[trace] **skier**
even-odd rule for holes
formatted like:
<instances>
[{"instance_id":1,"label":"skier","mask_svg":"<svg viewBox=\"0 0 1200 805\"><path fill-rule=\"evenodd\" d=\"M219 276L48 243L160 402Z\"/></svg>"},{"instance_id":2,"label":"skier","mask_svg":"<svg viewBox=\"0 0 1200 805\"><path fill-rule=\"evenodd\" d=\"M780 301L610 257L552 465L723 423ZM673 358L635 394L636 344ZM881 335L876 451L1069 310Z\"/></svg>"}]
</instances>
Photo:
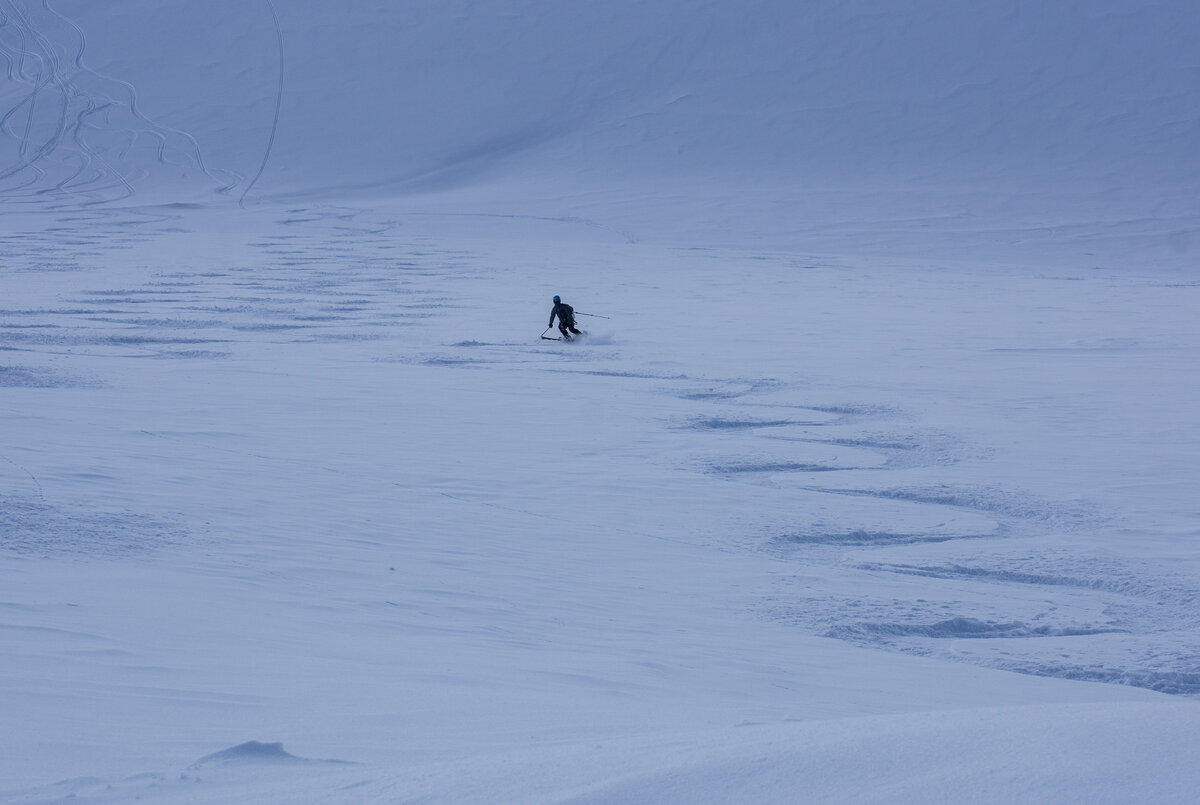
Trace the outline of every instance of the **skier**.
<instances>
[{"instance_id":1,"label":"skier","mask_svg":"<svg viewBox=\"0 0 1200 805\"><path fill-rule=\"evenodd\" d=\"M569 341L573 340L571 334L580 335L581 331L576 329L574 311L571 306L561 301L560 297L556 295L553 298L554 306L551 313L548 327L553 326L556 315L559 320L559 330L564 340Z\"/></svg>"}]
</instances>

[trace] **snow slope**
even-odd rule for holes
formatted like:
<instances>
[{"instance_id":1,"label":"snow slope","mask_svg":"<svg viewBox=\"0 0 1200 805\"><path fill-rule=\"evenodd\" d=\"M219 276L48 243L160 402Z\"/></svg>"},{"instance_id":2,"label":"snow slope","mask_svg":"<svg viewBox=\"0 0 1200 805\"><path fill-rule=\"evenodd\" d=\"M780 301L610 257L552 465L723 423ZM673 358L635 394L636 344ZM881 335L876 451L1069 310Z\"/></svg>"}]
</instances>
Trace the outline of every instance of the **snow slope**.
<instances>
[{"instance_id":1,"label":"snow slope","mask_svg":"<svg viewBox=\"0 0 1200 805\"><path fill-rule=\"evenodd\" d=\"M962 802L1190 802L1200 786L1197 621L1197 317L1194 9L1185 3L846 3L408 3L155 3L9 2L2 10L0 305L0 802ZM555 292L577 307L586 336L572 345L538 338Z\"/></svg>"},{"instance_id":2,"label":"snow slope","mask_svg":"<svg viewBox=\"0 0 1200 805\"><path fill-rule=\"evenodd\" d=\"M1038 253L1084 239L1071 256L1102 253L1134 240L1139 259L1171 260L1194 245L1199 60L1191 41L1200 16L1192 2L1129 0L1042 5L996 0L969 5L932 0L910 3L755 0L751 2L566 4L533 0L386 3L379 0L242 2L222 0L163 13L145 0L59 0L50 7L24 0L7 13L2 42L12 77L5 91L8 161L53 143L37 180L26 170L9 177L8 201L54 201L134 196L197 200L377 196L413 198L412 210L587 218L639 240L799 243L863 248L847 221L872 221L876 251L926 255L931 241L987 238L988 248L1008 253L1035 239ZM83 160L104 179L62 181ZM42 89L38 115L26 115L31 84ZM121 182L125 174L151 173L153 181ZM914 226L941 236L911 242Z\"/></svg>"},{"instance_id":3,"label":"snow slope","mask_svg":"<svg viewBox=\"0 0 1200 805\"><path fill-rule=\"evenodd\" d=\"M322 190L367 185L383 190L471 184L511 162L513 170L551 172L558 179L736 175L804 182L1018 175L1025 180L1155 183L1197 178L1193 147L1199 59L1190 43L1199 16L1192 3L1119 0L1046 6L996 0L971 5L927 0L902 6L878 2L710 2L689 6L632 2L574 5L532 0L499 3L355 0L335 5L309 0L280 0L273 5L225 0L157 15L144 0L119 0L103 5L61 0L53 7L80 26L67 47L84 54L87 66L133 83L144 112L160 123L192 133L213 162L250 177L256 167L282 75L283 106L262 189ZM280 58L275 21L284 42Z\"/></svg>"}]
</instances>

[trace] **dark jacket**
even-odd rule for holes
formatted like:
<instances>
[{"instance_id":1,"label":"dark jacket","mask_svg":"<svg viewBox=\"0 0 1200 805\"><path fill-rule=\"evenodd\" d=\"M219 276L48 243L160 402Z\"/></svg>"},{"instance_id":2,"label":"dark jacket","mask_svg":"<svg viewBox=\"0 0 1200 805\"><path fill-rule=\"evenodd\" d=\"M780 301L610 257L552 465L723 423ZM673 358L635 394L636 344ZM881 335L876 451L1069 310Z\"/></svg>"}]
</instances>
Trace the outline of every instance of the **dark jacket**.
<instances>
[{"instance_id":1,"label":"dark jacket","mask_svg":"<svg viewBox=\"0 0 1200 805\"><path fill-rule=\"evenodd\" d=\"M548 327L553 326L556 315L559 318L560 322L569 325L575 325L574 309L569 305L562 302L554 304L549 322Z\"/></svg>"}]
</instances>

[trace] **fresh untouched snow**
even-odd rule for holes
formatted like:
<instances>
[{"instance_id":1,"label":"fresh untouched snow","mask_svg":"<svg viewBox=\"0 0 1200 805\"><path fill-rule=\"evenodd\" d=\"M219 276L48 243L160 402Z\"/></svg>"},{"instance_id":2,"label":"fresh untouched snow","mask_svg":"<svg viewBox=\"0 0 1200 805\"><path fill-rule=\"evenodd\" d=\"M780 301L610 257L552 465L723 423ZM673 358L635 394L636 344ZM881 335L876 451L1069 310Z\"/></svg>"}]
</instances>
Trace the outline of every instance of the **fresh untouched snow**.
<instances>
[{"instance_id":1,"label":"fresh untouched snow","mask_svg":"<svg viewBox=\"0 0 1200 805\"><path fill-rule=\"evenodd\" d=\"M322 803L397 802L1193 802L1200 787L1200 504L1197 489L1200 242L1196 9L1186 2L836 2L664 3L215 1L165 10L149 0L13 0L0 13L0 398L0 802ZM573 344L540 339L555 293L576 308L584 335Z\"/></svg>"}]
</instances>

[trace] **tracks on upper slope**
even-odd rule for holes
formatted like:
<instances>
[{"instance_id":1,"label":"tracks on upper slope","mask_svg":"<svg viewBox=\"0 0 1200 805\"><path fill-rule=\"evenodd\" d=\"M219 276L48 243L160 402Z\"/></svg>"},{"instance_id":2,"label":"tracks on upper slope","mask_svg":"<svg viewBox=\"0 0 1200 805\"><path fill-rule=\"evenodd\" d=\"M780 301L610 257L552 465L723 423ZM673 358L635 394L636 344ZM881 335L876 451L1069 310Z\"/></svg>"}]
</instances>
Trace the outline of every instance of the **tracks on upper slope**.
<instances>
[{"instance_id":1,"label":"tracks on upper slope","mask_svg":"<svg viewBox=\"0 0 1200 805\"><path fill-rule=\"evenodd\" d=\"M84 64L87 38L83 30L44 1L37 8L18 0L7 0L0 10L0 59L5 64L4 83L0 88L0 203L20 207L86 205L133 198L136 183L150 170L159 170L173 181L184 181L192 170L210 179L217 193L227 193L243 180L233 171L215 169L206 163L196 139L188 133L154 122L139 109L137 89L129 82L97 72Z\"/></svg>"}]
</instances>

